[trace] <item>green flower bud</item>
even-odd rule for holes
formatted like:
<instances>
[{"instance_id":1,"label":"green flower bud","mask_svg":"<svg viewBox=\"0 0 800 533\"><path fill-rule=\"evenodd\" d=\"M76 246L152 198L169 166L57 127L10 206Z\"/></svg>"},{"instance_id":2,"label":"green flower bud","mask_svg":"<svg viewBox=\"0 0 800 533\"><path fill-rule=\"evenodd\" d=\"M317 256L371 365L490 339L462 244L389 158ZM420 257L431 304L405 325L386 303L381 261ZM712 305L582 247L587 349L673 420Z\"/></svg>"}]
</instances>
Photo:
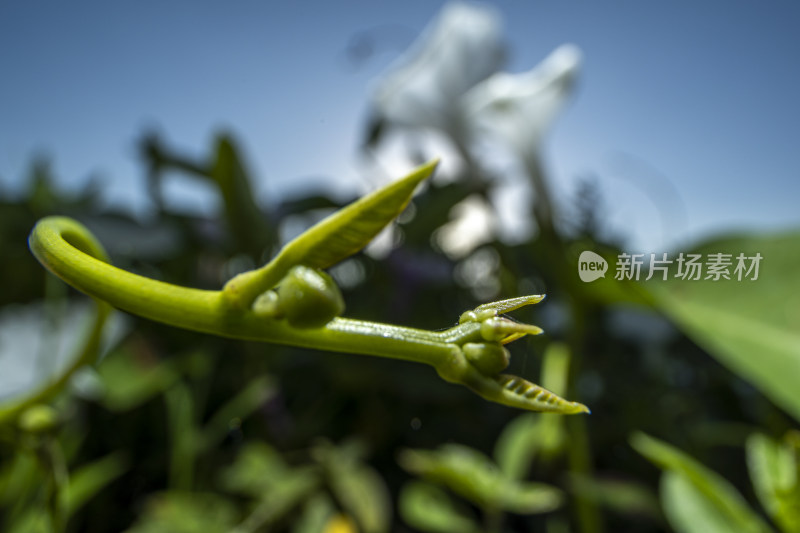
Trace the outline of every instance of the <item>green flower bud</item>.
<instances>
[{"instance_id":1,"label":"green flower bud","mask_svg":"<svg viewBox=\"0 0 800 533\"><path fill-rule=\"evenodd\" d=\"M52 429L56 426L58 416L55 410L51 407L47 405L39 404L30 407L21 413L18 422L19 427L24 431L30 433L43 433Z\"/></svg>"},{"instance_id":2,"label":"green flower bud","mask_svg":"<svg viewBox=\"0 0 800 533\"><path fill-rule=\"evenodd\" d=\"M329 321L343 313L345 305L340 290L331 277L322 271L303 266L294 266L277 288L279 315L286 318L291 326L298 328L316 328L324 326Z\"/></svg>"},{"instance_id":3,"label":"green flower bud","mask_svg":"<svg viewBox=\"0 0 800 533\"><path fill-rule=\"evenodd\" d=\"M484 375L489 376L493 376L498 374L508 366L510 361L510 354L505 348L498 344L482 343L466 343L462 348L464 354L467 360Z\"/></svg>"}]
</instances>

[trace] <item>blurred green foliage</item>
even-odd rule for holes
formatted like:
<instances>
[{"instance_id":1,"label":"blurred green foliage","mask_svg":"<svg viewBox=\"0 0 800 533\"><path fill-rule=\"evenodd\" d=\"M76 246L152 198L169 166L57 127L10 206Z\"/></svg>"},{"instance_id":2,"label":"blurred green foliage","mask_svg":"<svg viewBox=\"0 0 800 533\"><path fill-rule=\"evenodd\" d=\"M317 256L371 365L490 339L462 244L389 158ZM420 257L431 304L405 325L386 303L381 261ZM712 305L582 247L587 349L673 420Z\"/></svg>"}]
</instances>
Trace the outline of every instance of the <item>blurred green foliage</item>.
<instances>
[{"instance_id":1,"label":"blurred green foliage","mask_svg":"<svg viewBox=\"0 0 800 533\"><path fill-rule=\"evenodd\" d=\"M622 244L604 240L591 203L574 201L575 220L595 221L576 227L560 223L524 242L509 244L495 237L462 257L447 256L431 236L450 220L451 210L471 194L487 198L493 186L487 178L430 183L394 229L395 246L381 259L362 252L330 270L347 302L347 316L435 329L487 299L547 292L546 303L520 312L521 319L542 325L547 334L512 346L512 371L592 406L592 416L566 419L551 414L526 414L484 401L463 388L445 385L429 368L401 362L228 340L180 330L131 316L128 333L95 365L81 369L59 395L46 398L0 424L0 530L12 532L67 531L288 531L301 533L341 531L655 531L770 530L795 531L798 522L797 399L796 289L799 247L796 234L712 241L697 250L760 251L766 257L758 283L631 283L606 279L582 285L574 274L579 252L592 249L613 261ZM65 213L83 222L107 245L114 264L150 277L194 287L213 288L275 255L286 227L309 224L348 202L320 191L259 205L252 199L252 181L237 144L229 135L218 136L205 160L193 161L150 134L140 143L155 210L145 221L105 208L92 190L77 194L57 190L45 162L36 161L22 196L0 195L0 251L4 281L0 304L8 311L24 303L86 299L81 295L57 290L26 249L26 236L39 217ZM177 172L214 183L222 200L220 212L211 219L174 211L160 199L160 183ZM655 504L659 475L636 451L663 468L660 493L664 516ZM27 391L1 392L4 408L18 404ZM35 356L31 353L8 353L4 344L0 364ZM48 323L36 326L47 337Z\"/></svg>"}]
</instances>

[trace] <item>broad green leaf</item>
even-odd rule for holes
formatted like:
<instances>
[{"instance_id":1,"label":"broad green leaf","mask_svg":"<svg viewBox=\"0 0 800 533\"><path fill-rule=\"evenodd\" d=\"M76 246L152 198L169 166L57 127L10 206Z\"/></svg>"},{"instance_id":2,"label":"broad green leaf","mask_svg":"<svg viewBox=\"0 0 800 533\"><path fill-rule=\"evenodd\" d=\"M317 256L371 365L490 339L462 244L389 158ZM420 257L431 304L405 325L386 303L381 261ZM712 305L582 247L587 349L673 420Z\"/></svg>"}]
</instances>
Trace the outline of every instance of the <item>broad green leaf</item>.
<instances>
[{"instance_id":1,"label":"broad green leaf","mask_svg":"<svg viewBox=\"0 0 800 533\"><path fill-rule=\"evenodd\" d=\"M129 462L122 453L115 452L75 470L70 476L67 497L67 508L70 515L77 511L89 500L110 483L122 475L129 468Z\"/></svg>"},{"instance_id":2,"label":"broad green leaf","mask_svg":"<svg viewBox=\"0 0 800 533\"><path fill-rule=\"evenodd\" d=\"M303 265L314 268L326 268L350 256L362 249L387 225L403 211L410 201L417 186L432 174L438 162L434 161L420 167L408 175L361 198L324 219L285 245L275 258L262 268L240 274L229 281L225 287L225 292L239 302L248 305L260 294L274 287L294 265Z\"/></svg>"},{"instance_id":3,"label":"broad green leaf","mask_svg":"<svg viewBox=\"0 0 800 533\"><path fill-rule=\"evenodd\" d=\"M131 529L127 530L128 533L225 533L233 528L237 520L237 513L233 504L229 501L211 493L195 493L172 491L155 495L149 499L140 518Z\"/></svg>"},{"instance_id":4,"label":"broad green leaf","mask_svg":"<svg viewBox=\"0 0 800 533\"><path fill-rule=\"evenodd\" d=\"M579 290L582 296L597 304L606 305L629 304L639 306L651 306L652 298L647 289L648 285L644 285L627 279L623 280L615 279L615 264L619 250L600 246L591 240L577 241L569 246L567 253L569 265L575 265L576 269L580 267L579 262L580 254L585 251L592 251L602 257L608 265L607 270L602 277L587 283L581 282L577 271L570 273L576 281L575 289Z\"/></svg>"},{"instance_id":5,"label":"broad green leaf","mask_svg":"<svg viewBox=\"0 0 800 533\"><path fill-rule=\"evenodd\" d=\"M642 285L652 290L657 305L696 342L725 365L756 386L775 403L800 420L800 396L797 392L800 373L800 260L800 231L775 236L727 238L706 243L692 252L703 254L716 253L731 254L730 280L692 280L671 279L665 282L648 281ZM761 253L758 278L737 280L734 271L739 253L749 258Z\"/></svg>"},{"instance_id":6,"label":"broad green leaf","mask_svg":"<svg viewBox=\"0 0 800 533\"><path fill-rule=\"evenodd\" d=\"M762 434L752 434L746 444L748 469L758 498L770 517L779 525L784 532L800 532L800 485L798 485L798 466L794 451L788 443L777 442Z\"/></svg>"},{"instance_id":7,"label":"broad green leaf","mask_svg":"<svg viewBox=\"0 0 800 533\"><path fill-rule=\"evenodd\" d=\"M403 487L400 494L399 505L399 511L404 521L409 525L419 530L431 533L450 533L454 532L473 533L480 533L481 529L468 514L465 510L459 509L445 491L433 485L424 482L412 481Z\"/></svg>"},{"instance_id":8,"label":"broad green leaf","mask_svg":"<svg viewBox=\"0 0 800 533\"><path fill-rule=\"evenodd\" d=\"M721 508L684 475L676 471L667 471L662 476L660 489L662 505L669 524L678 533L726 533L748 531L752 530L742 528L742 523Z\"/></svg>"},{"instance_id":9,"label":"broad green leaf","mask_svg":"<svg viewBox=\"0 0 800 533\"><path fill-rule=\"evenodd\" d=\"M767 532L772 530L749 506L743 497L730 483L717 473L709 469L688 455L666 443L641 433L635 433L630 440L633 448L652 462L664 470L678 472L701 494L711 503L718 512L737 527L731 531L750 532Z\"/></svg>"}]
</instances>

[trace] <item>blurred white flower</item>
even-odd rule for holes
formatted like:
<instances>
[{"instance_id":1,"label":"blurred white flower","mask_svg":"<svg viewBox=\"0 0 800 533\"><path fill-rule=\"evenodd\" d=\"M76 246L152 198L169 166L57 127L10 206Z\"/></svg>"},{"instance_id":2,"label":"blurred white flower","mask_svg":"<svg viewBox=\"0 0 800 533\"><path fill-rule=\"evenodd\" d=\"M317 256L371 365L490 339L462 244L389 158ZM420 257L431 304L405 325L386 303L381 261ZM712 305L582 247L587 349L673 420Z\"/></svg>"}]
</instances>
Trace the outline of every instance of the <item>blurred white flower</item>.
<instances>
[{"instance_id":1,"label":"blurred white flower","mask_svg":"<svg viewBox=\"0 0 800 533\"><path fill-rule=\"evenodd\" d=\"M500 16L491 7L464 3L452 3L445 6L438 17L412 46L399 63L390 69L390 73L379 81L374 91L374 105L381 118L399 126L440 129L452 136L459 136L464 129L462 103L462 96L478 83L497 72L504 60L505 48L502 39Z\"/></svg>"},{"instance_id":2,"label":"blurred white flower","mask_svg":"<svg viewBox=\"0 0 800 533\"><path fill-rule=\"evenodd\" d=\"M550 54L543 62L530 71L519 74L499 73L495 74L470 90L463 100L464 109L469 119L468 123L474 133L481 133L505 143L524 159L535 156L544 135L570 95L579 71L581 62L581 52L575 45L563 45Z\"/></svg>"},{"instance_id":3,"label":"blurred white flower","mask_svg":"<svg viewBox=\"0 0 800 533\"><path fill-rule=\"evenodd\" d=\"M491 7L465 3L446 4L438 16L400 61L378 82L374 92L374 105L379 117L391 126L434 129L444 133L463 151L476 141L499 142L509 147L515 156L529 163L537 158L542 139L572 92L581 65L581 52L575 45L563 45L550 54L540 65L525 73L512 74L499 71L505 56L500 15Z\"/></svg>"},{"instance_id":4,"label":"blurred white flower","mask_svg":"<svg viewBox=\"0 0 800 533\"><path fill-rule=\"evenodd\" d=\"M483 197L479 195L472 195L453 207L450 214L451 220L436 230L432 238L451 260L463 258L479 246L487 242L491 242L494 237L495 227L495 217L491 208Z\"/></svg>"},{"instance_id":5,"label":"blurred white flower","mask_svg":"<svg viewBox=\"0 0 800 533\"><path fill-rule=\"evenodd\" d=\"M555 217L548 186L540 166L540 148L543 138L572 92L581 65L581 52L574 44L559 47L534 69L520 74L500 72L505 54L500 15L491 7L465 3L452 3L447 5L406 54L377 84L373 97L379 125L436 130L446 136L468 170L463 175L475 176L484 175L487 166L502 160L503 156L511 156L515 165L521 163L533 189L534 215L540 227L550 228ZM451 221L437 232L434 240L452 258L464 257L481 244L494 238L495 233L506 235L529 231L527 225L519 222L527 219L527 200L510 207L506 201L502 207L491 197L489 203L470 198L451 209ZM507 181L493 185L497 190L511 186ZM475 151L482 146L490 147L491 152Z\"/></svg>"}]
</instances>

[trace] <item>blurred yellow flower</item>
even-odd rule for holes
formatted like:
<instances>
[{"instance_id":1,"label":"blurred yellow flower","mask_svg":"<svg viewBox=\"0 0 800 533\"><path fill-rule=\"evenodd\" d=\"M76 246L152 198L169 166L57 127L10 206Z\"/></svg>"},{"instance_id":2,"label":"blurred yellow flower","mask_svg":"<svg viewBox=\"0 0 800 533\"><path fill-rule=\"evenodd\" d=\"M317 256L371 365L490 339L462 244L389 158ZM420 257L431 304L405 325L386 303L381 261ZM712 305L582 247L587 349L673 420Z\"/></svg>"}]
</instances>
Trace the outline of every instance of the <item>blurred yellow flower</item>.
<instances>
[{"instance_id":1,"label":"blurred yellow flower","mask_svg":"<svg viewBox=\"0 0 800 533\"><path fill-rule=\"evenodd\" d=\"M353 521L349 516L342 514L334 514L329 520L325 526L323 533L358 533L358 529Z\"/></svg>"}]
</instances>

